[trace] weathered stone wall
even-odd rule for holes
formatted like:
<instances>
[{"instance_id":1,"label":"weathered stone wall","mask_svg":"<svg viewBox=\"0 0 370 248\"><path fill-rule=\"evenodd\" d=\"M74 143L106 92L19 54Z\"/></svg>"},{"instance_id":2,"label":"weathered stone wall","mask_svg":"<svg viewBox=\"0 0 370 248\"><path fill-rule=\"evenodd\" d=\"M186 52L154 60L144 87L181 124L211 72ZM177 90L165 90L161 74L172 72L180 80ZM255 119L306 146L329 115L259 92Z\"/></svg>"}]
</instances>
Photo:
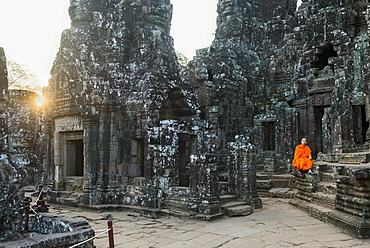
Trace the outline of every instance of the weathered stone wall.
<instances>
[{"instance_id":1,"label":"weathered stone wall","mask_svg":"<svg viewBox=\"0 0 370 248\"><path fill-rule=\"evenodd\" d=\"M367 56L369 50L366 17L367 4L360 1L323 3L319 1L305 1L300 7L296 13L298 24L295 30L295 37L291 42L298 44L297 48L296 87L296 93L301 103L305 102L300 109L300 123L300 136L307 136L311 142L311 147L314 153L321 152L329 153L354 150L356 146L365 142L357 137L362 135L355 135L353 106L364 106L368 89L365 83L368 77ZM328 127L332 131L332 136L325 136L321 130L328 130Z\"/></svg>"},{"instance_id":2,"label":"weathered stone wall","mask_svg":"<svg viewBox=\"0 0 370 248\"><path fill-rule=\"evenodd\" d=\"M34 186L43 182L43 171L42 164L45 151L44 141L42 131L43 122L41 114L41 110L36 104L37 93L21 90L8 90L7 72L5 54L1 48L0 53L0 132L0 182L2 190L0 194L0 241L17 239L24 228L24 193L22 188L29 185Z\"/></svg>"},{"instance_id":3,"label":"weathered stone wall","mask_svg":"<svg viewBox=\"0 0 370 248\"><path fill-rule=\"evenodd\" d=\"M8 108L7 101L9 96L8 93L8 87L5 52L1 47L0 52L0 98L0 146L0 185L2 190L0 192L0 241L7 241L17 239L20 231L24 230L24 214L22 210L24 197L24 193L20 191L20 190L24 184L25 173L21 167L21 165L16 164L9 150L9 143Z\"/></svg>"},{"instance_id":4,"label":"weathered stone wall","mask_svg":"<svg viewBox=\"0 0 370 248\"><path fill-rule=\"evenodd\" d=\"M34 92L23 90L9 90L8 112L8 130L9 152L11 153L15 163L27 171L27 175L25 182L26 185L31 185L35 186L43 182L43 159L45 155L45 150L43 130L42 108L36 104L38 95Z\"/></svg>"},{"instance_id":5,"label":"weathered stone wall","mask_svg":"<svg viewBox=\"0 0 370 248\"><path fill-rule=\"evenodd\" d=\"M263 150L274 150L278 147L284 149L279 153L277 161L273 161L272 170L282 165L274 165L280 160L291 154L289 150L293 148L294 137L289 135L280 140L276 135L263 143L264 129L265 123L273 123L275 129L285 130L294 126L295 120L294 110L286 110L290 107L284 107L285 111L279 112L281 108L276 106L282 105L281 101L287 102L292 89L293 72L295 63L292 48L286 47L285 39L292 31L296 22L294 16L296 1L274 1L267 4L260 1L244 1L228 0L218 2L218 11L217 28L215 38L210 48L199 50L193 61L190 62L188 75L199 95L202 106L203 115L207 119L218 124L221 130L218 147L220 156L220 163L226 166L227 142L234 142L236 135L247 133L255 138L254 143L258 152L256 163L262 163L265 158L271 156L276 158L276 154L270 155ZM266 142L274 143L269 147L264 147Z\"/></svg>"},{"instance_id":6,"label":"weathered stone wall","mask_svg":"<svg viewBox=\"0 0 370 248\"><path fill-rule=\"evenodd\" d=\"M6 105L8 86L7 72L6 61L5 53L3 49L4 48L0 48L0 135L0 152L2 153L6 151L7 149L7 139L6 141L7 133L7 126L6 109Z\"/></svg>"}]
</instances>

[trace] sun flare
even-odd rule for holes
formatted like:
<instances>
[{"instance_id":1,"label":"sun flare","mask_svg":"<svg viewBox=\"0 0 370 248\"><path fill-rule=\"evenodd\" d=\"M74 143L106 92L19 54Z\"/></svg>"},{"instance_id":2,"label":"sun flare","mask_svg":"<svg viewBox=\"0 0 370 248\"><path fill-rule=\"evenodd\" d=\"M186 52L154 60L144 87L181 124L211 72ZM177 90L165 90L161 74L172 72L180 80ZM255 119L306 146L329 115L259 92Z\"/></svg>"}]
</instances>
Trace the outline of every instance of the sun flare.
<instances>
[{"instance_id":1,"label":"sun flare","mask_svg":"<svg viewBox=\"0 0 370 248\"><path fill-rule=\"evenodd\" d=\"M36 103L38 106L42 106L42 104L43 104L45 99L41 96L38 96L36 99Z\"/></svg>"}]
</instances>

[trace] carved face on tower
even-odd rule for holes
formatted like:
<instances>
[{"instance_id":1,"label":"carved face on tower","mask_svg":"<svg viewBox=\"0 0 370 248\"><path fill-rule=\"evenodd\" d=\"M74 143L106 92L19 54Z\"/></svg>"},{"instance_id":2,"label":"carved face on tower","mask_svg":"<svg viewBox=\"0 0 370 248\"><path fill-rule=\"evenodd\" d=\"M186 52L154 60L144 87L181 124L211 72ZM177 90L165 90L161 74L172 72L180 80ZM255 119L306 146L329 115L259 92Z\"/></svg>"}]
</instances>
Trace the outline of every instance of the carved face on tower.
<instances>
[{"instance_id":1,"label":"carved face on tower","mask_svg":"<svg viewBox=\"0 0 370 248\"><path fill-rule=\"evenodd\" d=\"M162 0L164 1L156 1L152 3L150 1L147 6L143 6L142 8L144 15L144 20L145 24L149 26L153 26L156 29L168 34L170 30L170 23L172 15L172 6L169 2Z\"/></svg>"},{"instance_id":2,"label":"carved face on tower","mask_svg":"<svg viewBox=\"0 0 370 248\"><path fill-rule=\"evenodd\" d=\"M73 24L90 22L93 21L93 14L92 10L89 9L89 5L91 4L91 0L71 0L70 2L69 13L72 23Z\"/></svg>"},{"instance_id":3,"label":"carved face on tower","mask_svg":"<svg viewBox=\"0 0 370 248\"><path fill-rule=\"evenodd\" d=\"M218 16L217 21L218 27L224 35L222 36L228 37L235 36L239 34L240 34L241 30L240 26L243 19L243 18L240 17L241 13L241 8L237 0L220 0L218 4Z\"/></svg>"},{"instance_id":4,"label":"carved face on tower","mask_svg":"<svg viewBox=\"0 0 370 248\"><path fill-rule=\"evenodd\" d=\"M221 16L222 21L226 21L231 18L235 17L235 16L238 12L238 6L236 0L220 0L218 4L219 12L220 18Z\"/></svg>"}]
</instances>

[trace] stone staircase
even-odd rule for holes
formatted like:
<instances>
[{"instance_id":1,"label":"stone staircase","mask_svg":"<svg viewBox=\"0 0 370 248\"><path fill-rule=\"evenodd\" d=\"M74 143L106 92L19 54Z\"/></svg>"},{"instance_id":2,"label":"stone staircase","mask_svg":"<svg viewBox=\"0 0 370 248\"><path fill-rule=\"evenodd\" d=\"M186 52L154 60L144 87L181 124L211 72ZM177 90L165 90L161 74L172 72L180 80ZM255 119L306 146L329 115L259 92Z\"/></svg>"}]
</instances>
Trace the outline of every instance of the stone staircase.
<instances>
[{"instance_id":1,"label":"stone staircase","mask_svg":"<svg viewBox=\"0 0 370 248\"><path fill-rule=\"evenodd\" d=\"M81 193L79 193L72 191L58 191L57 194L56 203L57 203L74 206L75 204L76 206L77 202L76 200Z\"/></svg>"},{"instance_id":2,"label":"stone staircase","mask_svg":"<svg viewBox=\"0 0 370 248\"><path fill-rule=\"evenodd\" d=\"M295 199L290 200L290 203L300 209L307 212L312 216L325 222L331 223L341 228L346 232L350 233L360 238L370 238L370 219L368 203L370 200L370 151L362 151L354 153L328 154L321 154L318 161L314 162L314 169L317 175L305 175L305 178L296 177L296 187L298 191Z\"/></svg>"},{"instance_id":3,"label":"stone staircase","mask_svg":"<svg viewBox=\"0 0 370 248\"><path fill-rule=\"evenodd\" d=\"M82 185L83 177L66 177L64 181L64 190L52 191L50 191L46 194L48 194L47 200L51 202L69 205L74 206L77 204L77 199L82 193Z\"/></svg>"},{"instance_id":4,"label":"stone staircase","mask_svg":"<svg viewBox=\"0 0 370 248\"><path fill-rule=\"evenodd\" d=\"M256 185L259 197L267 197L290 198L294 198L297 191L295 188L296 181L294 176L288 173L278 174L271 172L257 172L257 180Z\"/></svg>"},{"instance_id":5,"label":"stone staircase","mask_svg":"<svg viewBox=\"0 0 370 248\"><path fill-rule=\"evenodd\" d=\"M231 194L227 194L225 195L221 195L220 198L221 210L223 214L230 217L237 216L245 216L251 214L253 211L253 207L246 204L246 202L238 199L237 195Z\"/></svg>"}]
</instances>

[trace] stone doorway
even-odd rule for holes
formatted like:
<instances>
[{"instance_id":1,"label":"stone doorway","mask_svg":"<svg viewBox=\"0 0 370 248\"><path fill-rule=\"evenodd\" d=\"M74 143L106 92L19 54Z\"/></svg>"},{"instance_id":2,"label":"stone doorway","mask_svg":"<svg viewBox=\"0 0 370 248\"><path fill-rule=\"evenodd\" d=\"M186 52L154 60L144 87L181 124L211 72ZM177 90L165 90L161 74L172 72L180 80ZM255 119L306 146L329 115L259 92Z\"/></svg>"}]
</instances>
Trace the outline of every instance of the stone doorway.
<instances>
[{"instance_id":1,"label":"stone doorway","mask_svg":"<svg viewBox=\"0 0 370 248\"><path fill-rule=\"evenodd\" d=\"M83 143L82 132L67 132L63 134L64 138L64 149L63 163L65 166L65 173L66 177L82 177L84 174L84 160L83 147L84 147Z\"/></svg>"},{"instance_id":2,"label":"stone doorway","mask_svg":"<svg viewBox=\"0 0 370 248\"><path fill-rule=\"evenodd\" d=\"M66 176L83 176L83 170L84 172L83 165L83 140L69 140L71 141L67 141L66 150L67 148L67 153L66 160L67 158L66 166L67 164L66 172Z\"/></svg>"},{"instance_id":3,"label":"stone doorway","mask_svg":"<svg viewBox=\"0 0 370 248\"><path fill-rule=\"evenodd\" d=\"M196 143L196 136L192 135L183 134L179 134L179 158L178 162L179 168L179 186L188 187L189 187L190 167L189 169L190 158L190 154L195 153Z\"/></svg>"},{"instance_id":4,"label":"stone doorway","mask_svg":"<svg viewBox=\"0 0 370 248\"><path fill-rule=\"evenodd\" d=\"M311 147L312 151L312 155L315 159L319 152L323 152L324 150L324 146L323 119L325 112L325 108L326 110L327 106L316 106L318 107L314 107L315 130L315 138L313 146Z\"/></svg>"},{"instance_id":5,"label":"stone doorway","mask_svg":"<svg viewBox=\"0 0 370 248\"><path fill-rule=\"evenodd\" d=\"M357 106L353 106L353 131L355 144L359 145L363 145L365 143L366 139L366 133L369 127L369 123L366 119L366 113L365 106L363 105L355 105Z\"/></svg>"}]
</instances>

